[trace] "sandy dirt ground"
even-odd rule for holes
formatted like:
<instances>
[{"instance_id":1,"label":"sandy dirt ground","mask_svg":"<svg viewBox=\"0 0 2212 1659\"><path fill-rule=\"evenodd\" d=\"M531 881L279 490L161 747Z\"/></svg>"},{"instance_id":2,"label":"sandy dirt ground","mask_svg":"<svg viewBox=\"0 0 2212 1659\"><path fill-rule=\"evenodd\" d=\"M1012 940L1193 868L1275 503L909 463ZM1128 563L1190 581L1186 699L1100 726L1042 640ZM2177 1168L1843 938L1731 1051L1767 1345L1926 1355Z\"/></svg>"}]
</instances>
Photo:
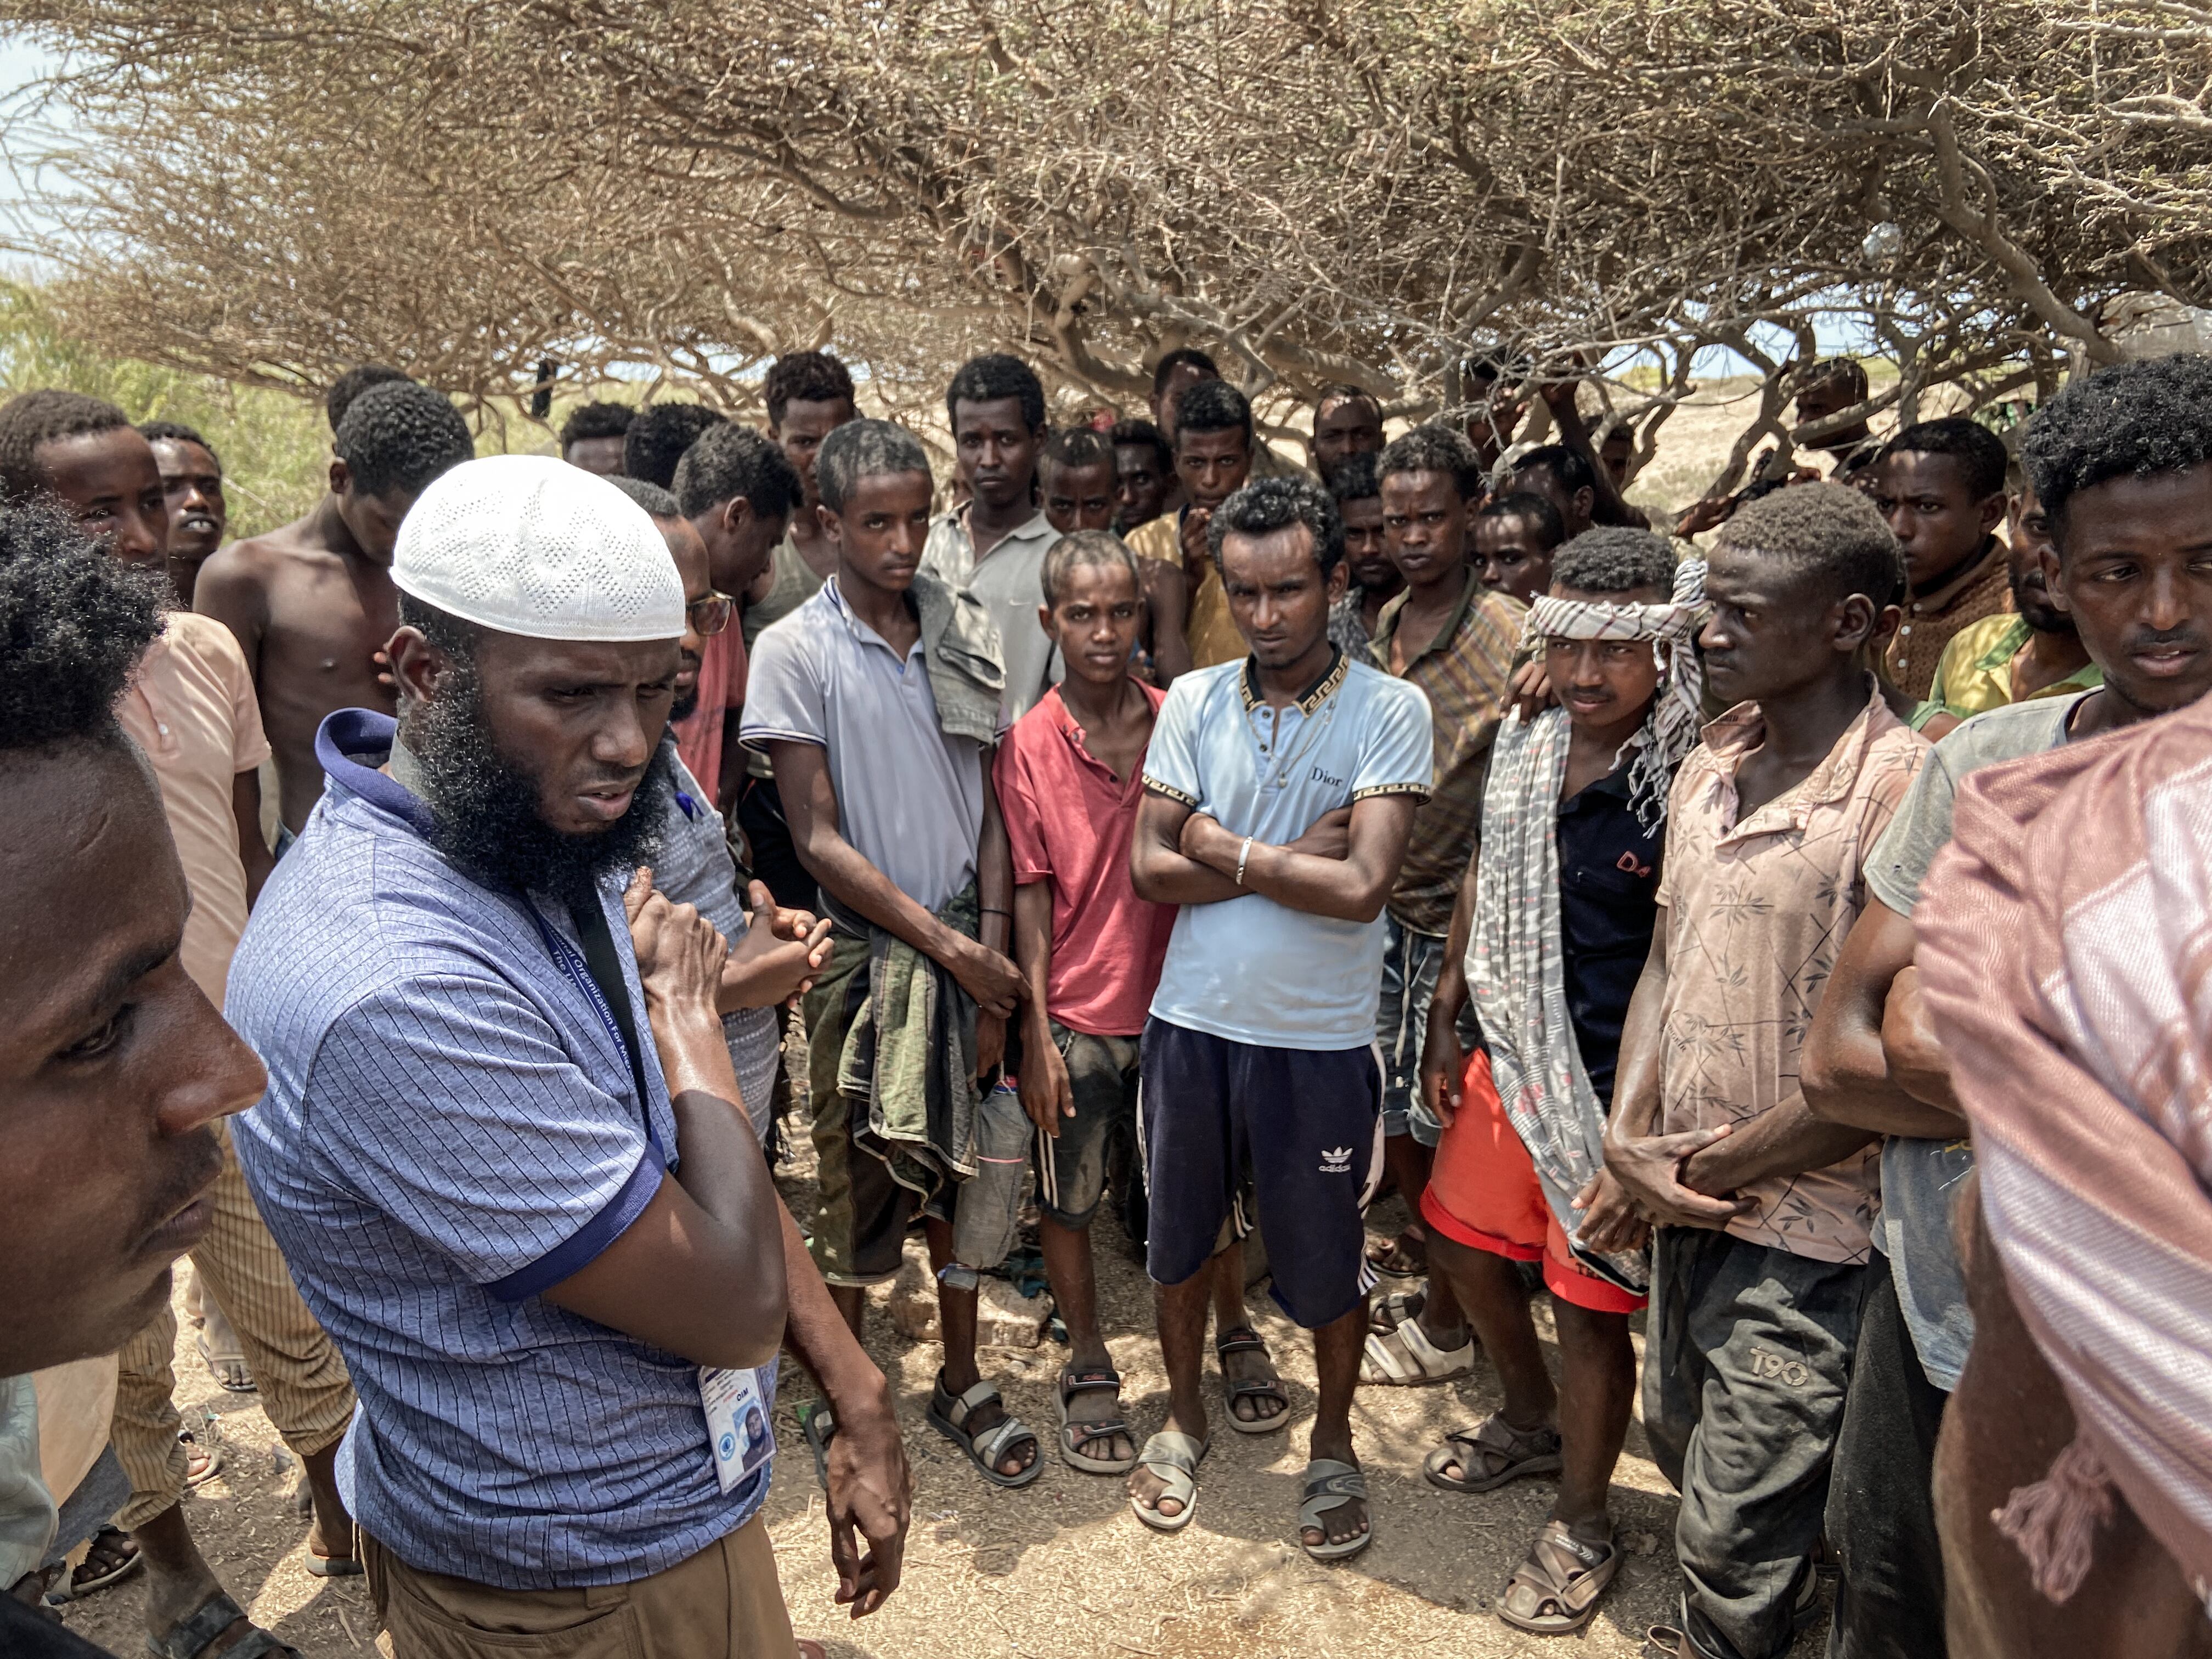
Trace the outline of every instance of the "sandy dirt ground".
<instances>
[{"instance_id":1,"label":"sandy dirt ground","mask_svg":"<svg viewBox=\"0 0 2212 1659\"><path fill-rule=\"evenodd\" d=\"M1217 1426L1194 1523L1174 1537L1152 1534L1129 1513L1119 1481L1073 1472L1052 1455L1052 1382L1065 1348L988 1350L983 1368L1045 1443L1048 1473L1030 1488L1010 1493L988 1487L923 1419L937 1350L898 1338L880 1304L872 1313L869 1346L897 1391L916 1483L904 1585L881 1613L855 1624L836 1607L822 1504L793 1411L811 1395L803 1374L787 1370L775 1425L782 1448L767 1510L795 1628L841 1659L1109 1659L1129 1655L1214 1659L1381 1659L1425 1652L1462 1659L1565 1652L1611 1659L1638 1655L1645 1626L1673 1617L1678 1585L1670 1546L1676 1503L1633 1425L1613 1492L1613 1516L1632 1553L1594 1621L1580 1638L1537 1638L1502 1624L1488 1605L1548 1512L1551 1484L1532 1480L1482 1498L1446 1494L1421 1480L1421 1459L1449 1429L1474 1422L1498 1400L1486 1364L1462 1383L1415 1389L1362 1389L1354 1426L1374 1495L1376 1543L1346 1565L1326 1569L1296 1547L1297 1488L1314 1401L1310 1348L1259 1290L1253 1310L1289 1382L1293 1424L1285 1434L1248 1437ZM285 1453L253 1395L224 1395L212 1382L180 1317L179 1401L190 1419L210 1418L227 1457L223 1472L186 1500L194 1535L240 1604L309 1659L345 1659L377 1650L375 1613L361 1580L320 1581L307 1575L297 1463ZM1168 1395L1151 1329L1149 1288L1116 1222L1102 1215L1098 1233L1102 1308L1129 1414L1141 1435L1160 1426ZM120 1655L143 1652L140 1588L129 1582L68 1609L70 1626ZM812 1196L809 1154L780 1177L802 1218ZM1370 1226L1395 1231L1405 1212L1395 1198L1376 1206ZM1792 1659L1820 1651L1818 1631L1800 1640ZM1538 1297L1538 1322L1549 1343L1547 1303Z\"/></svg>"}]
</instances>

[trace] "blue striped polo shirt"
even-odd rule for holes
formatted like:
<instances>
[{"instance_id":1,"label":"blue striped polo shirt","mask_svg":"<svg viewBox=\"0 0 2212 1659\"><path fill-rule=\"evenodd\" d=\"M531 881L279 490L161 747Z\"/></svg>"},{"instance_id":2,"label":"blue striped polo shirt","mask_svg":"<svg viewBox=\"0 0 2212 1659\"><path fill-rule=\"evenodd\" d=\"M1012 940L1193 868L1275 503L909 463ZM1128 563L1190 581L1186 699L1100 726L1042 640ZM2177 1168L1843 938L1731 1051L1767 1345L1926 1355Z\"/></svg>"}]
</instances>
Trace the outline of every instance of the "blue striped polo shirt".
<instances>
[{"instance_id":1,"label":"blue striped polo shirt","mask_svg":"<svg viewBox=\"0 0 2212 1659\"><path fill-rule=\"evenodd\" d=\"M638 1103L623 1048L599 1012L565 906L485 887L459 872L427 842L428 807L377 768L390 752L395 722L365 710L334 713L318 735L326 792L257 903L232 965L224 1012L268 1067L266 1095L233 1126L240 1164L307 1303L343 1352L361 1401L337 1462L341 1490L362 1526L410 1565L508 1589L568 1588L627 1583L677 1564L746 1522L766 1496L768 1469L724 1496L714 1476L694 1364L561 1309L541 1294L592 1260L641 1214L677 1153L675 1123L659 1066L645 1054L648 1099ZM616 878L601 893L642 1040L650 1040Z\"/></svg>"}]
</instances>

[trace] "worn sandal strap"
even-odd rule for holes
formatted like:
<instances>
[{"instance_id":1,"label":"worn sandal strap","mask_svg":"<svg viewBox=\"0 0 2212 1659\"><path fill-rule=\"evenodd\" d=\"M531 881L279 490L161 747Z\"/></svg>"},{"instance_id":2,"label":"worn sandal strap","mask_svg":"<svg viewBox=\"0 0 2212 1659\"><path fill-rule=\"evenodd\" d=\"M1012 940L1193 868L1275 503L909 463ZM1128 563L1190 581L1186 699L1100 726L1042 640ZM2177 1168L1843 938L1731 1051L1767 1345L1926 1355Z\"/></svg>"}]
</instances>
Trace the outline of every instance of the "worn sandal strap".
<instances>
[{"instance_id":1,"label":"worn sandal strap","mask_svg":"<svg viewBox=\"0 0 2212 1659\"><path fill-rule=\"evenodd\" d=\"M1024 1440L1036 1443L1038 1437L1017 1418L1010 1415L973 1443L977 1455L994 1468L1012 1444L1017 1444Z\"/></svg>"},{"instance_id":2,"label":"worn sandal strap","mask_svg":"<svg viewBox=\"0 0 2212 1659\"><path fill-rule=\"evenodd\" d=\"M1073 1436L1073 1449L1082 1453L1090 1444L1130 1434L1129 1425L1123 1420L1116 1419L1099 1421L1072 1421L1064 1425L1064 1431Z\"/></svg>"},{"instance_id":3,"label":"worn sandal strap","mask_svg":"<svg viewBox=\"0 0 2212 1659\"><path fill-rule=\"evenodd\" d=\"M226 1593L217 1591L161 1638L148 1637L148 1650L163 1659L197 1659L218 1637L246 1615L238 1603ZM291 1651L266 1632L255 1626L225 1650L226 1659L261 1659L262 1656Z\"/></svg>"},{"instance_id":4,"label":"worn sandal strap","mask_svg":"<svg viewBox=\"0 0 2212 1659\"><path fill-rule=\"evenodd\" d=\"M988 1380L981 1380L963 1393L955 1397L952 1408L947 1413L956 1427L962 1427L983 1404L1001 1402L1001 1396L997 1387Z\"/></svg>"},{"instance_id":5,"label":"worn sandal strap","mask_svg":"<svg viewBox=\"0 0 2212 1659\"><path fill-rule=\"evenodd\" d=\"M1170 1469L1192 1476L1208 1449L1208 1443L1180 1431L1163 1431L1152 1434L1144 1444L1139 1457L1139 1464L1149 1468Z\"/></svg>"},{"instance_id":6,"label":"worn sandal strap","mask_svg":"<svg viewBox=\"0 0 2212 1659\"><path fill-rule=\"evenodd\" d=\"M1310 1509L1316 1515L1342 1505L1346 1501L1368 1498L1369 1493L1363 1470L1335 1460L1316 1459L1309 1463L1302 1489L1301 1515ZM1334 1498L1334 1503L1317 1502L1323 1498Z\"/></svg>"},{"instance_id":7,"label":"worn sandal strap","mask_svg":"<svg viewBox=\"0 0 2212 1659\"><path fill-rule=\"evenodd\" d=\"M1517 1431L1504 1420L1501 1413L1492 1413L1471 1432L1458 1431L1447 1437L1450 1441L1495 1452L1515 1462L1534 1451L1542 1455L1558 1450L1559 1438L1555 1430Z\"/></svg>"},{"instance_id":8,"label":"worn sandal strap","mask_svg":"<svg viewBox=\"0 0 2212 1659\"><path fill-rule=\"evenodd\" d=\"M1556 1589L1529 1580L1532 1587L1569 1605L1577 1588L1617 1555L1617 1546L1609 1541L1603 1545L1589 1544L1574 1537L1564 1522L1548 1522L1533 1541L1528 1555L1512 1577L1517 1580L1534 1568L1547 1577Z\"/></svg>"},{"instance_id":9,"label":"worn sandal strap","mask_svg":"<svg viewBox=\"0 0 2212 1659\"><path fill-rule=\"evenodd\" d=\"M1266 1350L1267 1345L1254 1328L1245 1324L1219 1334L1215 1345L1218 1357L1224 1358L1234 1353Z\"/></svg>"},{"instance_id":10,"label":"worn sandal strap","mask_svg":"<svg viewBox=\"0 0 2212 1659\"><path fill-rule=\"evenodd\" d=\"M1121 1377L1118 1372L1109 1367L1080 1371L1063 1370L1060 1384L1063 1396L1103 1389L1111 1389L1118 1395L1121 1386Z\"/></svg>"}]
</instances>

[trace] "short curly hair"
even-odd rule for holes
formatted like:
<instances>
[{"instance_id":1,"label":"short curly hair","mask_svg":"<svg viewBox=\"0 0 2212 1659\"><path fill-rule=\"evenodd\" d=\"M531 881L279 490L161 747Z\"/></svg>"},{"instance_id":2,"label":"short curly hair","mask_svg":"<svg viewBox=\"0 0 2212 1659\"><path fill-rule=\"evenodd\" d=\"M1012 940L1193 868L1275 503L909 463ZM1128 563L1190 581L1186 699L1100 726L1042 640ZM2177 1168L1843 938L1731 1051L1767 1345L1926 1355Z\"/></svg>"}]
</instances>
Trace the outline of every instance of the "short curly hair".
<instances>
[{"instance_id":1,"label":"short curly hair","mask_svg":"<svg viewBox=\"0 0 2212 1659\"><path fill-rule=\"evenodd\" d=\"M1495 519L1520 520L1531 525L1547 550L1556 550L1565 539L1565 525L1556 507L1547 497L1525 490L1492 496L1475 514L1475 522Z\"/></svg>"},{"instance_id":2,"label":"short curly hair","mask_svg":"<svg viewBox=\"0 0 2212 1659\"><path fill-rule=\"evenodd\" d=\"M445 395L417 382L402 380L372 386L352 403L337 428L332 446L358 492L380 498L397 492L412 499L451 468L474 457L474 441L462 416Z\"/></svg>"},{"instance_id":3,"label":"short curly hair","mask_svg":"<svg viewBox=\"0 0 2212 1659\"><path fill-rule=\"evenodd\" d=\"M780 356L770 367L764 383L764 403L769 426L780 430L787 405L793 401L828 403L842 400L850 406L855 405L855 388L849 371L839 359L826 351L811 350Z\"/></svg>"},{"instance_id":4,"label":"short curly hair","mask_svg":"<svg viewBox=\"0 0 2212 1659\"><path fill-rule=\"evenodd\" d=\"M725 422L726 417L702 404L690 402L654 404L638 414L624 436L624 471L628 476L670 489L682 456L708 428Z\"/></svg>"},{"instance_id":5,"label":"short curly hair","mask_svg":"<svg viewBox=\"0 0 2212 1659\"><path fill-rule=\"evenodd\" d=\"M656 520L673 520L683 516L676 497L668 489L623 475L606 479Z\"/></svg>"},{"instance_id":6,"label":"short curly hair","mask_svg":"<svg viewBox=\"0 0 2212 1659\"><path fill-rule=\"evenodd\" d=\"M1744 505L1721 527L1716 548L1778 560L1790 569L1793 578L1812 583L1826 601L1864 594L1878 606L1895 602L1905 592L1906 573L1903 552L1883 516L1864 493L1850 486L1821 483L1793 485Z\"/></svg>"},{"instance_id":7,"label":"short curly hair","mask_svg":"<svg viewBox=\"0 0 2212 1659\"><path fill-rule=\"evenodd\" d=\"M1152 397L1158 398L1163 394L1169 380L1177 368L1187 367L1200 370L1207 377L1218 378L1219 371L1215 360L1204 350L1193 347L1181 347L1164 354L1153 368Z\"/></svg>"},{"instance_id":8,"label":"short curly hair","mask_svg":"<svg viewBox=\"0 0 2212 1659\"><path fill-rule=\"evenodd\" d=\"M949 382L945 398L948 421L957 427L958 403L981 403L1008 398L1018 398L1027 427L1034 433L1046 425L1046 403L1042 382L1028 364L1010 354L994 353L978 356L963 363Z\"/></svg>"},{"instance_id":9,"label":"short curly hair","mask_svg":"<svg viewBox=\"0 0 2212 1659\"><path fill-rule=\"evenodd\" d=\"M1250 403L1240 390L1227 381L1217 379L1200 382L1184 393L1176 410L1176 441L1184 434L1241 429L1245 434L1249 447L1255 440L1255 429Z\"/></svg>"},{"instance_id":10,"label":"short curly hair","mask_svg":"<svg viewBox=\"0 0 2212 1659\"><path fill-rule=\"evenodd\" d=\"M1377 465L1378 482L1400 473L1437 472L1450 478L1462 502L1479 499L1486 486L1481 459L1464 434L1444 424L1431 422L1415 427L1392 441L1382 451Z\"/></svg>"},{"instance_id":11,"label":"short curly hair","mask_svg":"<svg viewBox=\"0 0 2212 1659\"><path fill-rule=\"evenodd\" d=\"M1876 459L1884 460L1902 453L1929 453L1947 455L1956 461L1970 490L1978 500L2004 490L2008 459L2004 442L1993 432L1976 421L1960 416L1920 422L1901 429L1882 447Z\"/></svg>"},{"instance_id":12,"label":"short curly hair","mask_svg":"<svg viewBox=\"0 0 2212 1659\"><path fill-rule=\"evenodd\" d=\"M724 422L704 430L680 459L671 489L686 518L706 514L742 495L756 516L765 520L789 516L803 501L803 483L779 444L752 428Z\"/></svg>"},{"instance_id":13,"label":"short curly hair","mask_svg":"<svg viewBox=\"0 0 2212 1659\"><path fill-rule=\"evenodd\" d=\"M2020 447L2023 465L2053 526L2057 550L2064 555L2066 510L2075 495L2114 479L2187 471L2212 461L2212 356L2187 352L2154 360L2118 363L2069 384L2036 413L2025 429Z\"/></svg>"},{"instance_id":14,"label":"short curly hair","mask_svg":"<svg viewBox=\"0 0 2212 1659\"><path fill-rule=\"evenodd\" d=\"M578 441L624 437L638 413L630 404L603 400L581 404L568 415L559 431L558 441L562 453Z\"/></svg>"},{"instance_id":15,"label":"short curly hair","mask_svg":"<svg viewBox=\"0 0 2212 1659\"><path fill-rule=\"evenodd\" d=\"M1379 424L1382 417L1382 403L1376 395L1361 387L1347 382L1340 382L1324 386L1313 404L1313 419L1316 425L1322 414L1334 405L1346 403L1364 403L1374 410Z\"/></svg>"},{"instance_id":16,"label":"short curly hair","mask_svg":"<svg viewBox=\"0 0 2212 1659\"><path fill-rule=\"evenodd\" d=\"M167 441L196 445L204 450L214 463L217 472L222 472L222 459L215 447L196 429L179 422L167 421L141 422L137 429L151 443Z\"/></svg>"},{"instance_id":17,"label":"short curly hair","mask_svg":"<svg viewBox=\"0 0 2212 1659\"><path fill-rule=\"evenodd\" d=\"M1111 470L1115 462L1111 438L1087 426L1077 426L1056 431L1043 448L1042 462L1059 469L1077 470L1103 464Z\"/></svg>"},{"instance_id":18,"label":"short curly hair","mask_svg":"<svg viewBox=\"0 0 2212 1659\"><path fill-rule=\"evenodd\" d=\"M1578 451L1560 444L1547 444L1530 449L1513 460L1508 471L1513 478L1532 471L1547 471L1570 495L1586 487L1595 491L1597 483L1596 473L1589 459Z\"/></svg>"},{"instance_id":19,"label":"short curly hair","mask_svg":"<svg viewBox=\"0 0 2212 1659\"><path fill-rule=\"evenodd\" d=\"M1339 504L1379 496L1381 479L1378 453L1362 452L1347 456L1336 470L1327 486L1334 501Z\"/></svg>"},{"instance_id":20,"label":"short curly hair","mask_svg":"<svg viewBox=\"0 0 2212 1659\"><path fill-rule=\"evenodd\" d=\"M1557 549L1552 569L1553 581L1559 586L1588 592L1613 594L1650 588L1671 595L1677 562L1671 543L1665 537L1649 531L1621 526L1602 526L1586 531Z\"/></svg>"},{"instance_id":21,"label":"short curly hair","mask_svg":"<svg viewBox=\"0 0 2212 1659\"><path fill-rule=\"evenodd\" d=\"M1172 471L1174 459L1172 447L1165 435L1155 423L1143 419L1125 419L1116 422L1111 429L1110 441L1114 447L1146 447L1152 449L1162 471Z\"/></svg>"},{"instance_id":22,"label":"short curly hair","mask_svg":"<svg viewBox=\"0 0 2212 1659\"><path fill-rule=\"evenodd\" d=\"M21 755L78 741L120 745L125 740L113 711L135 666L161 628L167 584L160 575L103 555L66 514L47 502L0 507L0 752Z\"/></svg>"},{"instance_id":23,"label":"short curly hair","mask_svg":"<svg viewBox=\"0 0 2212 1659\"><path fill-rule=\"evenodd\" d=\"M334 434L355 401L364 392L376 386L409 381L411 378L399 369L379 363L362 363L341 374L328 389L324 398L327 421Z\"/></svg>"},{"instance_id":24,"label":"short curly hair","mask_svg":"<svg viewBox=\"0 0 2212 1659\"><path fill-rule=\"evenodd\" d=\"M37 459L37 450L46 443L131 426L122 410L104 400L70 391L48 388L23 392L0 406L0 492L7 501L27 501L47 488L48 478Z\"/></svg>"},{"instance_id":25,"label":"short curly hair","mask_svg":"<svg viewBox=\"0 0 2212 1659\"><path fill-rule=\"evenodd\" d=\"M816 461L816 480L822 504L834 513L842 513L854 488L866 477L891 474L919 473L926 479L932 477L927 452L913 434L890 422L862 418L840 425L823 440Z\"/></svg>"},{"instance_id":26,"label":"short curly hair","mask_svg":"<svg viewBox=\"0 0 2212 1659\"><path fill-rule=\"evenodd\" d=\"M1294 525L1304 525L1310 533L1316 558L1324 580L1345 557L1346 538L1341 520L1328 491L1310 477L1300 476L1254 481L1238 489L1213 513L1208 528L1209 550L1218 574L1221 569L1223 544L1229 534L1261 538Z\"/></svg>"}]
</instances>

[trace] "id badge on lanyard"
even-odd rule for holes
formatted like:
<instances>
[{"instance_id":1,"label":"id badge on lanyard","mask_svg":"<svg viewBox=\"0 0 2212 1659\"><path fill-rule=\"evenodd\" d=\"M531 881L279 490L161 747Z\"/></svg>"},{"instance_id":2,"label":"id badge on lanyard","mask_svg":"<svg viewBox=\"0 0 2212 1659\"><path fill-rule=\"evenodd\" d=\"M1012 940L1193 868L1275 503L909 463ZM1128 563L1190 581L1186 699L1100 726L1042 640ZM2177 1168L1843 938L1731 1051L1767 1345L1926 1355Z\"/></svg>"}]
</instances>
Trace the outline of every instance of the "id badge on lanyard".
<instances>
[{"instance_id":1,"label":"id badge on lanyard","mask_svg":"<svg viewBox=\"0 0 2212 1659\"><path fill-rule=\"evenodd\" d=\"M775 1449L770 1418L774 1402L775 1375L773 1364L750 1370L699 1369L699 1384L712 1457L720 1491L726 1495L767 1465Z\"/></svg>"}]
</instances>

